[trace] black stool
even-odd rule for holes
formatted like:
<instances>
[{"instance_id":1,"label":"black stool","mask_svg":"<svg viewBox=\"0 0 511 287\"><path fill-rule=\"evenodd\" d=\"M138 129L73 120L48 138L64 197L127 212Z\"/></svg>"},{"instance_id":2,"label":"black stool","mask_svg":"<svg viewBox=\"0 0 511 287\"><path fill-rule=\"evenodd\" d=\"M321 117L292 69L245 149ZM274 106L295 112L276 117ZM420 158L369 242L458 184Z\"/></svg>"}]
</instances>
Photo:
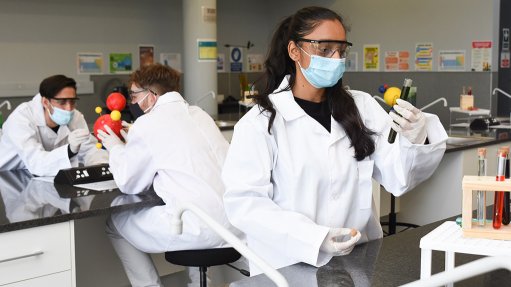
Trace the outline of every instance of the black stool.
<instances>
[{"instance_id":1,"label":"black stool","mask_svg":"<svg viewBox=\"0 0 511 287\"><path fill-rule=\"evenodd\" d=\"M397 219L395 209L395 197L392 193L391 196L391 205L390 212L388 216L390 221L386 222L379 223L383 226L388 225L388 232L382 231L384 232L386 236L395 234L396 232L396 227L398 226L407 227L401 231L405 231L411 228L416 228L420 226L418 225L417 225L409 223L397 222Z\"/></svg>"},{"instance_id":2,"label":"black stool","mask_svg":"<svg viewBox=\"0 0 511 287\"><path fill-rule=\"evenodd\" d=\"M241 256L241 254L233 248L217 248L215 249L191 250L175 251L165 252L165 259L169 262L173 264L190 267L199 267L200 271L200 287L207 287L206 272L208 267L227 264L232 267L229 263L232 263L238 260Z\"/></svg>"}]
</instances>

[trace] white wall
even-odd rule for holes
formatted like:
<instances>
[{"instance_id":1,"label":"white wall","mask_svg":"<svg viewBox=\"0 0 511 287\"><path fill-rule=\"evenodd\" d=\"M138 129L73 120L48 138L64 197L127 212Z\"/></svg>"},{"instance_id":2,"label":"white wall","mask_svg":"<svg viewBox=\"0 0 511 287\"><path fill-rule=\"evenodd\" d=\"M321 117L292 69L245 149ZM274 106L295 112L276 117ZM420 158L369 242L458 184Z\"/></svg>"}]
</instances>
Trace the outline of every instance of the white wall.
<instances>
[{"instance_id":1,"label":"white wall","mask_svg":"<svg viewBox=\"0 0 511 287\"><path fill-rule=\"evenodd\" d=\"M138 67L138 44L155 44L155 56L159 59L159 52L180 52L182 48L181 1L177 0L168 1L164 0L129 1L113 0L47 0L43 1L33 0L3 0L0 4L0 83L39 82L47 76L58 73L62 73L81 81L90 79L87 75L78 76L76 70L76 52L103 52L105 71L107 70L109 52L129 52L133 53L134 67Z\"/></svg>"},{"instance_id":2,"label":"white wall","mask_svg":"<svg viewBox=\"0 0 511 287\"><path fill-rule=\"evenodd\" d=\"M39 83L42 78L55 73L63 73L76 78L80 81L89 80L87 75L78 76L76 72L76 52L104 52L105 70L108 63L106 58L110 52L133 52L134 67L138 67L138 44L154 44L156 59L161 52L182 52L182 0L148 0L144 1L98 0L3 0L0 4L0 83L34 82ZM380 43L382 51L401 49L413 50L416 42L432 41L435 49L467 49L467 64L470 64L470 46L472 40L493 40L497 18L493 16L498 10L498 0L431 0L427 1L411 0L387 0L383 1L367 0L313 0L278 1L218 0L218 46L226 44L244 44L249 40L256 44L250 52L265 54L273 31L279 20L306 5L322 5L341 13L351 27L349 38L354 44L353 50L361 54L363 44ZM226 48L220 47L218 52L226 52Z\"/></svg>"},{"instance_id":3,"label":"white wall","mask_svg":"<svg viewBox=\"0 0 511 287\"><path fill-rule=\"evenodd\" d=\"M254 43L254 47L244 51L246 53L254 53L265 54L269 43L271 39L271 34L274 28L275 24L270 16L272 12L268 9L273 5L273 1L265 0L252 1L244 0L217 0L217 27L218 53L224 53L228 57L229 48L224 47L225 44L237 44L246 45L249 40Z\"/></svg>"},{"instance_id":4,"label":"white wall","mask_svg":"<svg viewBox=\"0 0 511 287\"><path fill-rule=\"evenodd\" d=\"M88 75L76 75L76 52L103 52L104 70L107 74L108 54L114 52L129 52L133 54L134 68L138 67L138 44L151 44L155 45L155 57L157 61L161 52L182 52L182 2L191 0L149 0L143 1L126 0L1 0L0 8L0 90L14 83L28 83L35 87L47 76L61 72L83 82L90 80ZM359 69L361 69L362 45L380 42L382 52L387 50L406 49L413 51L415 43L421 41L432 41L435 51L442 49L465 49L467 53L467 68L470 63L470 45L472 40L497 40L498 14L500 0L430 0L426 1L412 0L308 0L287 1L283 0L217 0L217 29L219 52L228 54L224 44L245 44L249 40L256 45L247 52L265 54L273 32L278 22L302 7L310 5L319 5L331 8L342 14L351 28L348 39L354 43L353 51L359 54ZM82 101L80 109L90 109L89 104ZM494 68L498 54L493 52ZM28 98L13 100L15 104ZM89 102L96 102L97 98L90 98Z\"/></svg>"}]
</instances>

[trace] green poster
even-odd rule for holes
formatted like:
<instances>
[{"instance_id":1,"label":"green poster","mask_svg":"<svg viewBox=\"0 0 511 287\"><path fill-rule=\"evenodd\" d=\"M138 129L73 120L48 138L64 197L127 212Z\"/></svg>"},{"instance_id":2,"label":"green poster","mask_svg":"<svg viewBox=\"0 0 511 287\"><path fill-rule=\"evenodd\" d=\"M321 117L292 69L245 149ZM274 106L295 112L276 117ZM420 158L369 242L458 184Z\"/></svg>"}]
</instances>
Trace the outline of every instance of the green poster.
<instances>
[{"instance_id":1,"label":"green poster","mask_svg":"<svg viewBox=\"0 0 511 287\"><path fill-rule=\"evenodd\" d=\"M130 53L111 53L109 56L110 61L109 62L109 67L110 73L124 73L131 72L132 70L132 54Z\"/></svg>"}]
</instances>

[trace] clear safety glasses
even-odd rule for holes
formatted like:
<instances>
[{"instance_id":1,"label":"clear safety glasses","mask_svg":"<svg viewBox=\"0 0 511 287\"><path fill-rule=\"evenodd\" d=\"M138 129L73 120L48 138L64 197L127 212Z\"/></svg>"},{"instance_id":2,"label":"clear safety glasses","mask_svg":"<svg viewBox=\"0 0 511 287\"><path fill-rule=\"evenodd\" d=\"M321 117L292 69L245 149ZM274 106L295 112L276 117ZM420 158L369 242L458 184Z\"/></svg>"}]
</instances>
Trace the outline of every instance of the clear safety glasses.
<instances>
[{"instance_id":1,"label":"clear safety glasses","mask_svg":"<svg viewBox=\"0 0 511 287\"><path fill-rule=\"evenodd\" d=\"M128 91L130 99L130 100L133 104L137 97L137 94L148 91L153 94L155 95L157 94L150 89L145 88L143 89L142 89L135 91L130 90Z\"/></svg>"},{"instance_id":2,"label":"clear safety glasses","mask_svg":"<svg viewBox=\"0 0 511 287\"><path fill-rule=\"evenodd\" d=\"M50 101L54 101L59 106L65 106L69 104L71 107L75 107L76 106L79 99L80 98L75 97L73 98L51 98Z\"/></svg>"},{"instance_id":3,"label":"clear safety glasses","mask_svg":"<svg viewBox=\"0 0 511 287\"><path fill-rule=\"evenodd\" d=\"M323 57L330 58L334 55L337 50L341 58L346 58L349 52L350 47L353 46L351 42L339 40L314 40L302 38L298 38L296 42L305 42L310 43L310 47L311 47L310 51L314 54Z\"/></svg>"}]
</instances>

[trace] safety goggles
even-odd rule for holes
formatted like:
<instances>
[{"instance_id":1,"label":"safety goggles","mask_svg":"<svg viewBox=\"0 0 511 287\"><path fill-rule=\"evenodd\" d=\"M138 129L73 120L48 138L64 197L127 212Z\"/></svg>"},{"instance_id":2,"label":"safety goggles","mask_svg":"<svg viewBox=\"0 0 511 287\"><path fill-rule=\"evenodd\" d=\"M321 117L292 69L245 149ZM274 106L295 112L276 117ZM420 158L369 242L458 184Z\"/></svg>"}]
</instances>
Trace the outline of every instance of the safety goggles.
<instances>
[{"instance_id":1,"label":"safety goggles","mask_svg":"<svg viewBox=\"0 0 511 287\"><path fill-rule=\"evenodd\" d=\"M54 101L56 103L60 106L64 106L69 104L69 105L73 107L76 106L79 99L80 98L74 97L72 98L51 98L50 101Z\"/></svg>"},{"instance_id":2,"label":"safety goggles","mask_svg":"<svg viewBox=\"0 0 511 287\"><path fill-rule=\"evenodd\" d=\"M131 90L128 91L128 92L130 99L131 102L133 103L137 96L137 94L148 91L153 94L156 95L156 93L149 89L146 88L135 91Z\"/></svg>"},{"instance_id":3,"label":"safety goggles","mask_svg":"<svg viewBox=\"0 0 511 287\"><path fill-rule=\"evenodd\" d=\"M323 57L330 58L334 55L337 50L341 58L346 58L349 52L350 47L353 46L351 42L340 40L315 40L300 38L295 41L300 42L305 42L310 43L310 51L315 55Z\"/></svg>"}]
</instances>

